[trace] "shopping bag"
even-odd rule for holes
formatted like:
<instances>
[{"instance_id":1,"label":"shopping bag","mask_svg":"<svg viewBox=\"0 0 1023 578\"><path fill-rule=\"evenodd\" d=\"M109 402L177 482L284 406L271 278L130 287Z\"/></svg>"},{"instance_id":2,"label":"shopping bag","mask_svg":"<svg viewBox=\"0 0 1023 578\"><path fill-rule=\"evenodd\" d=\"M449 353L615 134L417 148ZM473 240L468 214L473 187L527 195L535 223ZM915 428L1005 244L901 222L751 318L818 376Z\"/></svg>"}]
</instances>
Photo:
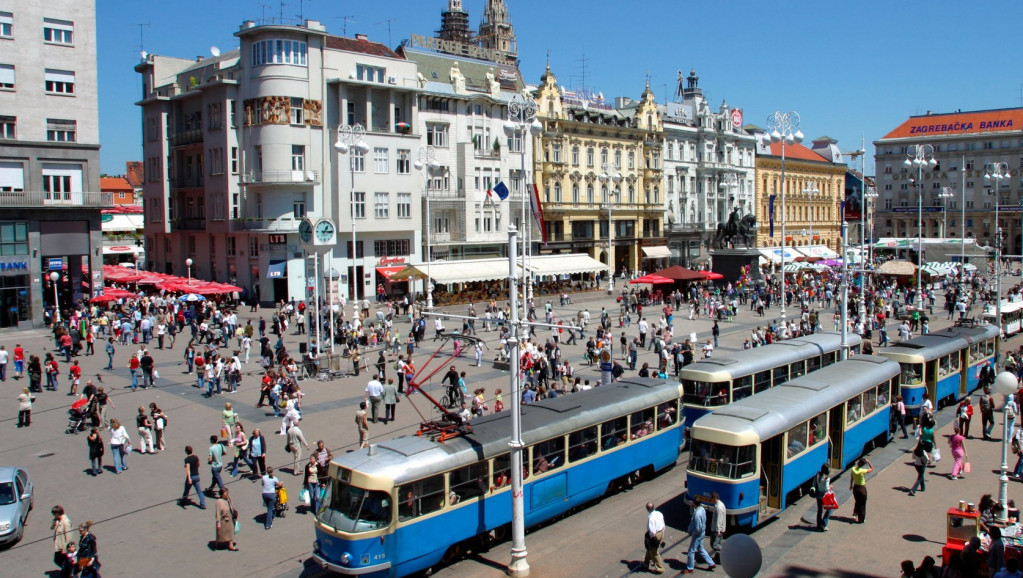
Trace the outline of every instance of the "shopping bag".
<instances>
[{"instance_id":1,"label":"shopping bag","mask_svg":"<svg viewBox=\"0 0 1023 578\"><path fill-rule=\"evenodd\" d=\"M965 473L970 473L972 468L970 462L965 462L963 469L964 474Z\"/></svg>"},{"instance_id":2,"label":"shopping bag","mask_svg":"<svg viewBox=\"0 0 1023 578\"><path fill-rule=\"evenodd\" d=\"M240 533L240 522L237 520L235 520L234 525L234 534L236 535Z\"/></svg>"},{"instance_id":3,"label":"shopping bag","mask_svg":"<svg viewBox=\"0 0 1023 578\"><path fill-rule=\"evenodd\" d=\"M829 490L830 491L826 492L822 498L822 504L823 508L829 510L834 510L839 508L835 495L833 491Z\"/></svg>"},{"instance_id":4,"label":"shopping bag","mask_svg":"<svg viewBox=\"0 0 1023 578\"><path fill-rule=\"evenodd\" d=\"M220 431L220 435L222 438L226 438L230 435L228 429L225 424L221 429Z\"/></svg>"},{"instance_id":5,"label":"shopping bag","mask_svg":"<svg viewBox=\"0 0 1023 578\"><path fill-rule=\"evenodd\" d=\"M941 457L940 449L936 447L931 451L931 461L933 465L940 461Z\"/></svg>"},{"instance_id":6,"label":"shopping bag","mask_svg":"<svg viewBox=\"0 0 1023 578\"><path fill-rule=\"evenodd\" d=\"M309 507L311 504L311 500L309 492L307 488L302 488L299 495L299 498L305 506Z\"/></svg>"}]
</instances>

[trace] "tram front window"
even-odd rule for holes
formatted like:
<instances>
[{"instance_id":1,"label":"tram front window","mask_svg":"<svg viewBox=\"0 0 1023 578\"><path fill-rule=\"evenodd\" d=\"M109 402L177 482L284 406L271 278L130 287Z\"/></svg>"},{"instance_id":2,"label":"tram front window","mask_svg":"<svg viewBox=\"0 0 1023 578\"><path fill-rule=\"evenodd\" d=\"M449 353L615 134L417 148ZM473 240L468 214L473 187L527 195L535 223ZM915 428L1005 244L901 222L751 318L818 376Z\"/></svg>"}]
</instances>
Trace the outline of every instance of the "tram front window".
<instances>
[{"instance_id":1,"label":"tram front window","mask_svg":"<svg viewBox=\"0 0 1023 578\"><path fill-rule=\"evenodd\" d=\"M728 402L728 394L729 382L723 382L715 383L689 380L687 379L682 381L685 393L684 400L686 404L706 407L726 405Z\"/></svg>"},{"instance_id":2,"label":"tram front window","mask_svg":"<svg viewBox=\"0 0 1023 578\"><path fill-rule=\"evenodd\" d=\"M317 519L322 523L343 532L358 533L376 530L388 526L391 518L391 498L386 492L367 490L353 486L344 481L332 479L327 487L327 494L324 498L324 505L317 514Z\"/></svg>"},{"instance_id":3,"label":"tram front window","mask_svg":"<svg viewBox=\"0 0 1023 578\"><path fill-rule=\"evenodd\" d=\"M693 471L731 479L738 479L755 473L755 446L752 445L737 447L700 440L694 438L692 442L692 451L689 468Z\"/></svg>"},{"instance_id":4,"label":"tram front window","mask_svg":"<svg viewBox=\"0 0 1023 578\"><path fill-rule=\"evenodd\" d=\"M900 363L901 369L901 375L900 380L902 385L918 385L923 383L923 364L919 363Z\"/></svg>"}]
</instances>

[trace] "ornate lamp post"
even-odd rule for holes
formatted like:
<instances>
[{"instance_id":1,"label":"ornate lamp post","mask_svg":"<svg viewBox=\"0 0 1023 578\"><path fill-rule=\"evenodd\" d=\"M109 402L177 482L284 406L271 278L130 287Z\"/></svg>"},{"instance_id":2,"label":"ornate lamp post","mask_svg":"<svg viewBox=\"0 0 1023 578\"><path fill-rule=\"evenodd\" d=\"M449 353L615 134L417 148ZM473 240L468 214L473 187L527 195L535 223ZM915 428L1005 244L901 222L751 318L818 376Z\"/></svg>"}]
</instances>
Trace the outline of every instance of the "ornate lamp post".
<instances>
[{"instance_id":1,"label":"ornate lamp post","mask_svg":"<svg viewBox=\"0 0 1023 578\"><path fill-rule=\"evenodd\" d=\"M1007 163L1001 162L990 163L985 175L985 181L994 182L993 186L995 197L995 252L996 298L996 313L997 325L1001 333L1002 329L1002 299L1001 282L1002 278L1001 265L1003 247L1002 230L999 217L1000 191L1001 181L1007 179L1011 176ZM999 355L1001 349L999 340L998 351Z\"/></svg>"},{"instance_id":2,"label":"ornate lamp post","mask_svg":"<svg viewBox=\"0 0 1023 578\"><path fill-rule=\"evenodd\" d=\"M525 298L524 311L528 310L528 303L533 297L533 291L531 279L532 275L528 270L526 261L530 248L527 241L528 233L533 228L527 224L526 216L529 194L526 181L525 160L526 135L537 136L543 129L542 125L537 119L537 104L531 97L516 95L508 104L508 114L507 119L503 126L505 133L510 137L518 136L520 144L520 156L521 162L520 173L522 185L521 208L521 219L520 228L523 229L521 264L522 269L523 289Z\"/></svg>"},{"instance_id":3,"label":"ornate lamp post","mask_svg":"<svg viewBox=\"0 0 1023 578\"><path fill-rule=\"evenodd\" d=\"M918 223L917 264L917 285L915 306L919 308L923 304L922 285L922 276L921 271L923 262L922 258L923 252L922 238L923 233L922 226L923 189L922 174L924 166L934 167L938 162L933 158L934 148L928 144L912 145L907 152L907 158L903 163L908 167L916 166L918 170L917 180L918 192Z\"/></svg>"},{"instance_id":4,"label":"ornate lamp post","mask_svg":"<svg viewBox=\"0 0 1023 578\"><path fill-rule=\"evenodd\" d=\"M417 155L418 159L414 164L415 169L423 172L424 180L424 194L426 214L426 226L425 230L426 238L426 253L425 257L427 266L426 295L426 309L433 310L433 299L432 295L433 285L431 274L432 253L431 248L431 220L429 190L429 176L441 166L436 161L436 149L431 145L419 148Z\"/></svg>"},{"instance_id":5,"label":"ornate lamp post","mask_svg":"<svg viewBox=\"0 0 1023 578\"><path fill-rule=\"evenodd\" d=\"M60 274L56 271L52 271L48 276L53 286L54 295L54 299L55 317L54 315L55 323L59 324L61 320L60 313L60 309L58 289L57 283L60 278Z\"/></svg>"},{"instance_id":6,"label":"ornate lamp post","mask_svg":"<svg viewBox=\"0 0 1023 578\"><path fill-rule=\"evenodd\" d=\"M617 167L612 167L607 163L602 163L602 172L599 178L602 183L602 188L607 192L605 199L607 204L608 214L608 265L609 271L607 292L611 294L614 288L614 275L615 267L613 257L613 250L614 222L612 216L614 198L617 194L616 188L623 178Z\"/></svg>"},{"instance_id":7,"label":"ornate lamp post","mask_svg":"<svg viewBox=\"0 0 1023 578\"><path fill-rule=\"evenodd\" d=\"M799 129L800 117L798 113L794 111L783 113L778 111L767 117L768 135L772 142L781 142L781 262L780 266L782 279L780 301L780 318L784 325L786 318L786 283L784 267L785 263L786 223L786 214L785 195L786 191L785 172L785 154L786 144L796 144L801 142L804 135Z\"/></svg>"},{"instance_id":8,"label":"ornate lamp post","mask_svg":"<svg viewBox=\"0 0 1023 578\"><path fill-rule=\"evenodd\" d=\"M1007 471L1008 447L1011 433L1008 426L1009 420L1003 419L1003 430L999 484L999 500L1000 512L997 520L1004 523L1007 519L1008 503L1007 493L1008 483ZM1020 383L1011 372L1003 371L996 376L994 384L996 392L1006 395L1015 393L1018 389Z\"/></svg>"},{"instance_id":9,"label":"ornate lamp post","mask_svg":"<svg viewBox=\"0 0 1023 578\"><path fill-rule=\"evenodd\" d=\"M352 297L353 303L353 319L358 319L359 304L359 289L362 282L357 273L356 219L357 215L354 186L355 162L354 153L349 159L351 186L350 195L351 209L352 245L350 252L352 264L351 272L353 291ZM364 156L371 149L364 139L366 131L362 124L349 125L340 123L337 128L337 139L334 145L336 152L341 155L346 155L353 150L361 154L364 161Z\"/></svg>"},{"instance_id":10,"label":"ornate lamp post","mask_svg":"<svg viewBox=\"0 0 1023 578\"><path fill-rule=\"evenodd\" d=\"M943 209L943 213L942 238L943 240L948 237L947 228L947 199L954 197L954 188L946 186L941 188L941 189L937 196L942 201Z\"/></svg>"},{"instance_id":11,"label":"ornate lamp post","mask_svg":"<svg viewBox=\"0 0 1023 578\"><path fill-rule=\"evenodd\" d=\"M872 186L865 189L863 193L863 201L861 209L861 245L860 249L861 271L861 297L859 303L859 313L860 319L866 323L866 316L867 312L866 303L866 293L868 285L868 264L873 262L870 256L873 249L867 244L872 242L872 226L873 222L871 220L871 234L867 234L865 218L869 210L869 205L872 200L878 197L877 188Z\"/></svg>"},{"instance_id":12,"label":"ornate lamp post","mask_svg":"<svg viewBox=\"0 0 1023 578\"><path fill-rule=\"evenodd\" d=\"M189 258L188 257L185 261L186 266L187 270L188 280L189 284L191 280L191 268L194 263L193 259Z\"/></svg>"}]
</instances>

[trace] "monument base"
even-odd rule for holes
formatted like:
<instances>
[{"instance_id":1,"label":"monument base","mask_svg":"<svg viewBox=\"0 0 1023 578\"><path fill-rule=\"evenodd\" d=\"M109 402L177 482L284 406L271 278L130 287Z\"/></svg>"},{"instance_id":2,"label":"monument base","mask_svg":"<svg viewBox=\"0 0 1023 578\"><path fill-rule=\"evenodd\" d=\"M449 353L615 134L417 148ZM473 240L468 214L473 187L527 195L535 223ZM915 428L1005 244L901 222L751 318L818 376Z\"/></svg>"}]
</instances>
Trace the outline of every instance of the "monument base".
<instances>
[{"instance_id":1,"label":"monument base","mask_svg":"<svg viewBox=\"0 0 1023 578\"><path fill-rule=\"evenodd\" d=\"M766 284L761 272L759 261L761 255L759 251L753 248L731 248L729 249L711 249L710 253L712 265L711 270L723 276L723 281L734 283L738 281L743 274L743 268L749 265L749 279L754 285L762 286Z\"/></svg>"}]
</instances>

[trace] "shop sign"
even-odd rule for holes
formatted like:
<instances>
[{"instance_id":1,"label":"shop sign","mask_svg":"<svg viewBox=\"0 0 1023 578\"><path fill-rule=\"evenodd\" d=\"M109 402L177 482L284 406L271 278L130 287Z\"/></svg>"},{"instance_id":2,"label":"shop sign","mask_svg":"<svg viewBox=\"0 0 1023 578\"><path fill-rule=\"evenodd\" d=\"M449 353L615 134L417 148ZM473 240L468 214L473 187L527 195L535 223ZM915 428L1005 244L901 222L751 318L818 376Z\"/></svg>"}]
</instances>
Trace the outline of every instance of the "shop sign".
<instances>
[{"instance_id":1,"label":"shop sign","mask_svg":"<svg viewBox=\"0 0 1023 578\"><path fill-rule=\"evenodd\" d=\"M406 263L406 257L398 256L400 257L380 257L378 260L378 266L397 265Z\"/></svg>"},{"instance_id":2,"label":"shop sign","mask_svg":"<svg viewBox=\"0 0 1023 578\"><path fill-rule=\"evenodd\" d=\"M64 267L62 258L49 258L48 261L48 270L63 270Z\"/></svg>"},{"instance_id":3,"label":"shop sign","mask_svg":"<svg viewBox=\"0 0 1023 578\"><path fill-rule=\"evenodd\" d=\"M27 272L29 268L27 261L16 261L12 262L0 262L0 273Z\"/></svg>"}]
</instances>

